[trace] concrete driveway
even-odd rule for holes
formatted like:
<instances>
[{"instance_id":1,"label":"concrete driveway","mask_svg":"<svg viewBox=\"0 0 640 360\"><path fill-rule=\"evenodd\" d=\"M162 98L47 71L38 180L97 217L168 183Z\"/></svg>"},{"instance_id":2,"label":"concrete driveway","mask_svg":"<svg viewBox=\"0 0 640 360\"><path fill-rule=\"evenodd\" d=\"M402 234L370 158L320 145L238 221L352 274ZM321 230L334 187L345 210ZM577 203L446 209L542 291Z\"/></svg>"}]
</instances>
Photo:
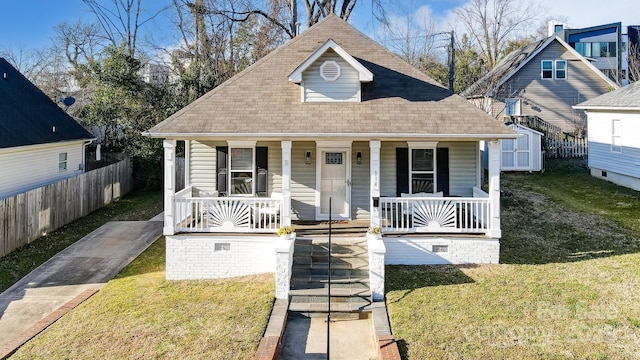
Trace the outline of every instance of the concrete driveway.
<instances>
[{"instance_id":1,"label":"concrete driveway","mask_svg":"<svg viewBox=\"0 0 640 360\"><path fill-rule=\"evenodd\" d=\"M119 221L107 223L59 253L30 273L0 295L0 359L4 359L20 346L74 307L92 295L117 274L128 264L139 255L162 234L163 223L159 221Z\"/></svg>"}]
</instances>

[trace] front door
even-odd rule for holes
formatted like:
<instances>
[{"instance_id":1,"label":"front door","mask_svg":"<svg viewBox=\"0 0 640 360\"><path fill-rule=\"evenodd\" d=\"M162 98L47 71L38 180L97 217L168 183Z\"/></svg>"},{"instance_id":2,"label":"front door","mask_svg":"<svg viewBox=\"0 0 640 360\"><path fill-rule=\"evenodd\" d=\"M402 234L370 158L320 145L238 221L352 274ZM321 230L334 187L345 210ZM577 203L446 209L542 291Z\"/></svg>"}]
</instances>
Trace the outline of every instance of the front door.
<instances>
[{"instance_id":1,"label":"front door","mask_svg":"<svg viewBox=\"0 0 640 360\"><path fill-rule=\"evenodd\" d=\"M320 148L318 152L320 156L318 156L318 182L317 186L319 194L319 199L317 199L319 204L316 208L316 216L318 220L324 220L329 219L329 201L331 198L331 213L332 219L350 219L350 189L351 185L350 174L350 148Z\"/></svg>"}]
</instances>

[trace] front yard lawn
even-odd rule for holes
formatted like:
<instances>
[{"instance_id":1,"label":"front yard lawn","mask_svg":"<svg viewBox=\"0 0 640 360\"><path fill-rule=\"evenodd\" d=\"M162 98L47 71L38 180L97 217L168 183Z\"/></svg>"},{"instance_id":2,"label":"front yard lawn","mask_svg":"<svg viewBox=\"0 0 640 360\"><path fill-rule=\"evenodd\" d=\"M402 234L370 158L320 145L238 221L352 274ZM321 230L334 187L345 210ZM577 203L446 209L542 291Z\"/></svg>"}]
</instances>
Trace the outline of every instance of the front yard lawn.
<instances>
[{"instance_id":1,"label":"front yard lawn","mask_svg":"<svg viewBox=\"0 0 640 360\"><path fill-rule=\"evenodd\" d=\"M95 295L59 320L21 348L11 359L155 359L159 358L182 359L249 359L253 357L269 318L274 296L274 280L272 274L213 281L166 281L164 268L165 242L163 236L153 244Z\"/></svg>"},{"instance_id":2,"label":"front yard lawn","mask_svg":"<svg viewBox=\"0 0 640 360\"><path fill-rule=\"evenodd\" d=\"M473 266L388 266L386 270L387 300L392 329L405 359L521 359L636 359L640 348L640 193L590 177L577 161L558 160L549 162L545 174L508 174L503 176L501 264Z\"/></svg>"}]
</instances>

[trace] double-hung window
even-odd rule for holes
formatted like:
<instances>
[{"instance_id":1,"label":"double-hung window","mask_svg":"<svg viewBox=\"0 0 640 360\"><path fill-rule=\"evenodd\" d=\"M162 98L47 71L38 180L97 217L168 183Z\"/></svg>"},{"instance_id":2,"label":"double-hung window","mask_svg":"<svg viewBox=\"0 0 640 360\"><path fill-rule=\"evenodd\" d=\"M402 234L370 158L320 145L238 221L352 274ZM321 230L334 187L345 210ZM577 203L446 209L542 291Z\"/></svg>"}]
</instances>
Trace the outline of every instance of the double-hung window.
<instances>
[{"instance_id":1,"label":"double-hung window","mask_svg":"<svg viewBox=\"0 0 640 360\"><path fill-rule=\"evenodd\" d=\"M419 193L423 192L428 193L434 193L436 186L435 181L436 177L435 171L436 167L435 160L435 148L410 148L410 161L409 165L410 169L410 179L409 183L410 187L410 193Z\"/></svg>"},{"instance_id":2,"label":"double-hung window","mask_svg":"<svg viewBox=\"0 0 640 360\"><path fill-rule=\"evenodd\" d=\"M566 79L567 77L567 61L565 60L556 60L555 63L555 79Z\"/></svg>"},{"instance_id":3,"label":"double-hung window","mask_svg":"<svg viewBox=\"0 0 640 360\"><path fill-rule=\"evenodd\" d=\"M521 115L520 100L521 99L511 98L507 98L509 99L505 99L505 115Z\"/></svg>"},{"instance_id":4,"label":"double-hung window","mask_svg":"<svg viewBox=\"0 0 640 360\"><path fill-rule=\"evenodd\" d=\"M59 172L63 172L67 171L67 164L68 156L66 152L62 153L59 153Z\"/></svg>"},{"instance_id":5,"label":"double-hung window","mask_svg":"<svg viewBox=\"0 0 640 360\"><path fill-rule=\"evenodd\" d=\"M611 129L612 129L611 134L612 134L611 141L611 151L617 153L621 153L622 151L622 146L621 142L622 134L621 124L621 120L617 119L613 119L611 123L612 124Z\"/></svg>"},{"instance_id":6,"label":"double-hung window","mask_svg":"<svg viewBox=\"0 0 640 360\"><path fill-rule=\"evenodd\" d=\"M552 79L553 77L553 61L549 60L542 60L541 65L542 70L541 73L541 78L544 79Z\"/></svg>"},{"instance_id":7,"label":"double-hung window","mask_svg":"<svg viewBox=\"0 0 640 360\"><path fill-rule=\"evenodd\" d=\"M229 150L230 172L230 195L249 195L254 193L254 147L230 147Z\"/></svg>"}]
</instances>

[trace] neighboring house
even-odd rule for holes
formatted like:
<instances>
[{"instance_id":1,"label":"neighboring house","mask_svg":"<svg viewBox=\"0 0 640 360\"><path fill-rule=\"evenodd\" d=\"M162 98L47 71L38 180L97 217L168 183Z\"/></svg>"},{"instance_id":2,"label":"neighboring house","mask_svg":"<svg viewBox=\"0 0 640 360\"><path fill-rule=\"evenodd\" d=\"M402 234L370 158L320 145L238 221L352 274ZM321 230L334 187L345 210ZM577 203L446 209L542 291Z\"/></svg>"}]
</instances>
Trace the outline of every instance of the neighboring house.
<instances>
[{"instance_id":1,"label":"neighboring house","mask_svg":"<svg viewBox=\"0 0 640 360\"><path fill-rule=\"evenodd\" d=\"M0 57L0 169L0 199L82 173L84 168L84 148L94 137L4 59Z\"/></svg>"},{"instance_id":2,"label":"neighboring house","mask_svg":"<svg viewBox=\"0 0 640 360\"><path fill-rule=\"evenodd\" d=\"M336 16L331 15L145 133L149 136L164 139L166 267L167 279L224 277L276 271L277 297L287 297L286 272L275 268L279 258L274 252L285 243L273 235L280 226L302 221L327 221L331 211L333 220L362 220L383 230L384 264L467 263L497 263L499 259L500 219L500 154L499 139L515 139L517 134L370 39ZM184 141L186 161L186 189L175 192L175 161L177 141ZM489 193L482 191L479 141L489 141ZM282 255L285 259L293 252L292 244Z\"/></svg>"},{"instance_id":3,"label":"neighboring house","mask_svg":"<svg viewBox=\"0 0 640 360\"><path fill-rule=\"evenodd\" d=\"M589 130L588 137L589 144L588 157L588 165L591 175L640 191L640 82L635 82L625 87L578 104L574 108L584 110L587 114Z\"/></svg>"},{"instance_id":4,"label":"neighboring house","mask_svg":"<svg viewBox=\"0 0 640 360\"><path fill-rule=\"evenodd\" d=\"M553 36L512 52L496 65L497 66L461 94L474 104L499 119L506 115L517 115L536 116L547 122L560 128L566 133L580 133L586 126L586 120L581 112L575 111L571 106L605 93L611 89L617 88L616 84L607 77L585 58L579 54L560 37Z\"/></svg>"}]
</instances>

